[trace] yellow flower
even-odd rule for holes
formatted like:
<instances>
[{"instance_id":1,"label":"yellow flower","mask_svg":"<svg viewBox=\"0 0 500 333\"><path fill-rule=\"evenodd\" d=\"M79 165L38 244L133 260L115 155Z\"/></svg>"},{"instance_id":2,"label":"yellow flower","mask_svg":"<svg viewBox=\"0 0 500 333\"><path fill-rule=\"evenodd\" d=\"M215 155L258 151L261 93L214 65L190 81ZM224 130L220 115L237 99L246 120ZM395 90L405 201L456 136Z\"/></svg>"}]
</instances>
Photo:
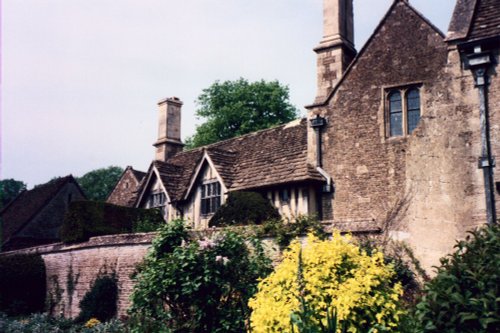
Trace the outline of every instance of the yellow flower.
<instances>
[{"instance_id":1,"label":"yellow flower","mask_svg":"<svg viewBox=\"0 0 500 333\"><path fill-rule=\"evenodd\" d=\"M101 323L97 318L93 318L89 319L85 324L86 329L87 328L91 328Z\"/></svg>"},{"instance_id":2,"label":"yellow flower","mask_svg":"<svg viewBox=\"0 0 500 333\"><path fill-rule=\"evenodd\" d=\"M298 241L293 242L283 256L283 260L271 275L259 283L258 292L248 303L253 311L251 317L252 332L258 333L271 332L290 332L291 314L300 310L298 272L298 257L301 250L302 264L302 285L304 289L301 293L309 308L316 313L315 321L326 322L326 315L331 308L335 309L339 320L348 320L351 324L348 332L358 332L356 325L373 325L377 323L389 327L397 326L400 313L398 301L403 289L400 284L391 285L389 282L394 274L393 268L384 264L383 253L376 252L369 256L353 243L350 235L342 236L336 231L330 240L322 241L312 235L308 236L306 243L302 248Z\"/></svg>"}]
</instances>

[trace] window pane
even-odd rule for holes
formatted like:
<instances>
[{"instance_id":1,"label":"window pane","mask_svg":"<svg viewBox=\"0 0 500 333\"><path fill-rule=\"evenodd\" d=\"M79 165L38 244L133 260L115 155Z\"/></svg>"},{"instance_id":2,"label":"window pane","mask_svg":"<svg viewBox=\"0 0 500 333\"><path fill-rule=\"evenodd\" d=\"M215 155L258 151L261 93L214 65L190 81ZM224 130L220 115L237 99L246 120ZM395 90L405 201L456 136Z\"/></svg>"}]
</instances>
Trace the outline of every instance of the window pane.
<instances>
[{"instance_id":1,"label":"window pane","mask_svg":"<svg viewBox=\"0 0 500 333\"><path fill-rule=\"evenodd\" d=\"M207 214L207 201L206 199L202 199L201 202L201 213L203 214Z\"/></svg>"},{"instance_id":2,"label":"window pane","mask_svg":"<svg viewBox=\"0 0 500 333\"><path fill-rule=\"evenodd\" d=\"M416 89L411 89L407 95L407 99L408 131L411 134L413 130L417 127L420 117L420 102L419 91Z\"/></svg>"},{"instance_id":3,"label":"window pane","mask_svg":"<svg viewBox=\"0 0 500 333\"><path fill-rule=\"evenodd\" d=\"M201 197L204 198L206 197L206 185L202 185L201 190L202 190Z\"/></svg>"},{"instance_id":4,"label":"window pane","mask_svg":"<svg viewBox=\"0 0 500 333\"><path fill-rule=\"evenodd\" d=\"M390 135L393 136L398 136L402 135L402 113L400 112L398 113L391 113L390 118Z\"/></svg>"},{"instance_id":5,"label":"window pane","mask_svg":"<svg viewBox=\"0 0 500 333\"><path fill-rule=\"evenodd\" d=\"M408 92L407 99L408 103L407 101L408 110L411 110L420 109L420 102L419 93L417 89L413 89Z\"/></svg>"},{"instance_id":6,"label":"window pane","mask_svg":"<svg viewBox=\"0 0 500 333\"><path fill-rule=\"evenodd\" d=\"M401 95L399 91L397 91L392 93L391 93L389 97L390 105L389 104L390 112L390 113L399 112L402 110Z\"/></svg>"},{"instance_id":7,"label":"window pane","mask_svg":"<svg viewBox=\"0 0 500 333\"><path fill-rule=\"evenodd\" d=\"M420 117L420 110L416 110L414 111L408 111L408 132L411 133L417 127Z\"/></svg>"}]
</instances>

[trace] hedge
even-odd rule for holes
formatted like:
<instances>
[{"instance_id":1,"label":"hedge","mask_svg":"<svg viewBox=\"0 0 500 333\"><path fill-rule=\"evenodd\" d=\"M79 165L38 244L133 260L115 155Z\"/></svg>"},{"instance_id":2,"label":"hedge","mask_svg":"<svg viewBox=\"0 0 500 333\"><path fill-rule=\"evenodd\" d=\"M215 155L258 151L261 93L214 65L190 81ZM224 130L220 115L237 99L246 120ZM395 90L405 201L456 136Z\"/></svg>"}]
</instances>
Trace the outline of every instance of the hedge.
<instances>
[{"instance_id":1,"label":"hedge","mask_svg":"<svg viewBox=\"0 0 500 333\"><path fill-rule=\"evenodd\" d=\"M40 255L13 255L11 256L4 256L0 257L0 312L4 312L11 316L17 316L26 315L37 312L43 312L45 304L46 286L46 275L44 262Z\"/></svg>"},{"instance_id":2,"label":"hedge","mask_svg":"<svg viewBox=\"0 0 500 333\"><path fill-rule=\"evenodd\" d=\"M270 200L264 198L261 194L254 192L230 192L226 201L213 216L209 222L210 227L214 226L219 227L225 226L244 225L262 224L265 221L276 219L280 219L280 215L277 209L271 204Z\"/></svg>"},{"instance_id":3,"label":"hedge","mask_svg":"<svg viewBox=\"0 0 500 333\"><path fill-rule=\"evenodd\" d=\"M143 209L124 207L103 202L89 201L73 201L70 205L65 217L60 232L62 242L67 243L71 243L87 241L90 237L114 234L155 231L164 221L161 212L155 209Z\"/></svg>"}]
</instances>

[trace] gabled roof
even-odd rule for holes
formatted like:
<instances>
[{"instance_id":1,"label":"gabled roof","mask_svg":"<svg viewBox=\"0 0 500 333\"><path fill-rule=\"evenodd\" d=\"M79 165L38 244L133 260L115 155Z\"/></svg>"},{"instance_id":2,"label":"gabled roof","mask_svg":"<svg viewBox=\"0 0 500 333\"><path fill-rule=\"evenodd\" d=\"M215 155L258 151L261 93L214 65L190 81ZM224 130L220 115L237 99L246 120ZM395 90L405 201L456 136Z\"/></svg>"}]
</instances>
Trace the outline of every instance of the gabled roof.
<instances>
[{"instance_id":1,"label":"gabled roof","mask_svg":"<svg viewBox=\"0 0 500 333\"><path fill-rule=\"evenodd\" d=\"M146 173L138 170L133 169L131 166L130 168L134 176L137 180L139 182L143 181L142 180L146 175Z\"/></svg>"},{"instance_id":2,"label":"gabled roof","mask_svg":"<svg viewBox=\"0 0 500 333\"><path fill-rule=\"evenodd\" d=\"M3 238L2 242L3 244L19 231L37 215L55 196L67 183L75 183L84 198L85 196L79 185L71 175L65 177L54 179L45 184L37 186L31 190L26 190L22 192L4 209L0 213L0 217L2 220L2 228Z\"/></svg>"},{"instance_id":3,"label":"gabled roof","mask_svg":"<svg viewBox=\"0 0 500 333\"><path fill-rule=\"evenodd\" d=\"M327 97L321 102L316 102L310 105L306 106L307 109L311 109L318 106L322 106L326 105L335 94L344 81L358 61L361 59L373 41L375 37L383 28L385 24L391 15L396 10L398 6L403 6L408 9L414 14L418 17L428 26L444 39L445 36L442 31L438 28L421 13L410 4L408 0L394 0L391 6L386 13L379 23L370 37L349 65L343 74Z\"/></svg>"},{"instance_id":4,"label":"gabled roof","mask_svg":"<svg viewBox=\"0 0 500 333\"><path fill-rule=\"evenodd\" d=\"M259 131L177 154L170 158L168 162L154 161L152 165L158 170L161 179L172 201L181 201L186 193L195 175L196 169L200 164L206 153L229 191L254 189L294 182L311 181L325 181L320 173L312 166L307 164L307 119L300 119L290 123L272 128ZM139 193L143 193L147 185L147 180L142 183Z\"/></svg>"},{"instance_id":5,"label":"gabled roof","mask_svg":"<svg viewBox=\"0 0 500 333\"><path fill-rule=\"evenodd\" d=\"M450 23L447 41L459 41L463 40L472 41L484 39L492 37L500 37L500 1L496 0L458 0Z\"/></svg>"},{"instance_id":6,"label":"gabled roof","mask_svg":"<svg viewBox=\"0 0 500 333\"><path fill-rule=\"evenodd\" d=\"M130 187L132 188L124 190L120 189L122 182L126 182L126 176L130 175L140 184L146 175L146 173L141 171L136 170L131 166L127 166L121 175L113 188L107 196L106 201L117 205L132 206L134 202L137 195L137 190L139 186L137 184L136 188Z\"/></svg>"}]
</instances>

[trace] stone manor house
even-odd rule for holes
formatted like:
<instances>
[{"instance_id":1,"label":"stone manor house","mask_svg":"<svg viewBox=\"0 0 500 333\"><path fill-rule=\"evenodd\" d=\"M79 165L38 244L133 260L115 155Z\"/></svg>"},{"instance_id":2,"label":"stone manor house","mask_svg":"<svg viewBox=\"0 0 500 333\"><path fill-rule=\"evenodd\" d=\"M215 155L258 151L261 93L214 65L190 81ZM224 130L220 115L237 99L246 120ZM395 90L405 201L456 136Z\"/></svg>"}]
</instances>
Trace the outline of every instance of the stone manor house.
<instances>
[{"instance_id":1,"label":"stone manor house","mask_svg":"<svg viewBox=\"0 0 500 333\"><path fill-rule=\"evenodd\" d=\"M395 0L365 45L359 50L354 49L353 0L324 0L324 36L314 50L317 55L317 94L308 107L308 118L184 152L180 130L182 102L176 97L159 101L159 128L155 159L145 174L128 167L107 201L128 206L161 208L167 221L181 216L198 229L206 228L209 219L232 191L256 191L268 198L284 217L291 219L301 214L316 214L326 225L345 231L368 233L386 232L392 238L408 242L425 267L437 264L438 258L451 251L456 239L463 238L468 230L488 222L495 223L500 178L494 175L494 155L500 155L500 78L497 72L500 47L500 0L458 0L447 34L442 33L406 0Z\"/></svg>"}]
</instances>

